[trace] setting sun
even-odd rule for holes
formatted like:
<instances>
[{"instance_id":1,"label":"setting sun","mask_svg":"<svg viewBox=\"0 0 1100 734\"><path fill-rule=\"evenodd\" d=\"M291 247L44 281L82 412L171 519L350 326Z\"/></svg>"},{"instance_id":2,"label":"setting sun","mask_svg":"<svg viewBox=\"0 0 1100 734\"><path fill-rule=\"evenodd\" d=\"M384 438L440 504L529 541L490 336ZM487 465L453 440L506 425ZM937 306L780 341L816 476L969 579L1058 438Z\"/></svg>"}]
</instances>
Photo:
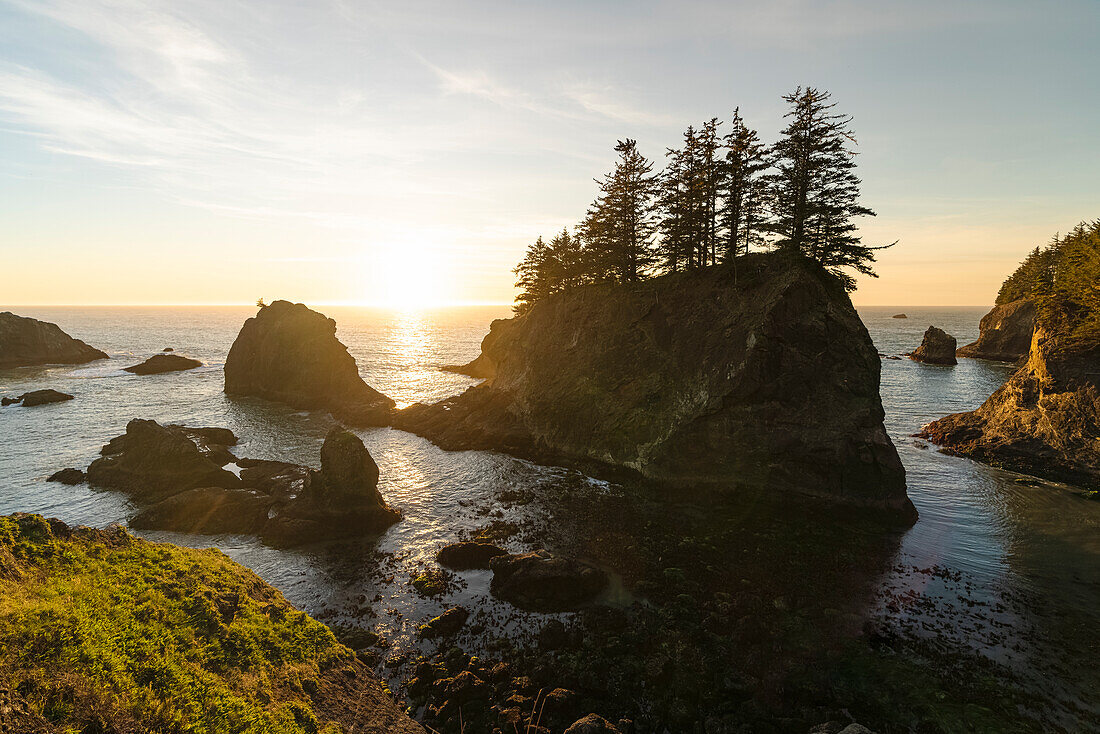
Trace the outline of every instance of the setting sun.
<instances>
[{"instance_id":1,"label":"setting sun","mask_svg":"<svg viewBox=\"0 0 1100 734\"><path fill-rule=\"evenodd\" d=\"M449 304L452 299L452 290L444 278L445 266L441 261L442 255L432 247L395 245L373 262L368 264L368 270L364 275L363 303L404 310L411 310Z\"/></svg>"}]
</instances>

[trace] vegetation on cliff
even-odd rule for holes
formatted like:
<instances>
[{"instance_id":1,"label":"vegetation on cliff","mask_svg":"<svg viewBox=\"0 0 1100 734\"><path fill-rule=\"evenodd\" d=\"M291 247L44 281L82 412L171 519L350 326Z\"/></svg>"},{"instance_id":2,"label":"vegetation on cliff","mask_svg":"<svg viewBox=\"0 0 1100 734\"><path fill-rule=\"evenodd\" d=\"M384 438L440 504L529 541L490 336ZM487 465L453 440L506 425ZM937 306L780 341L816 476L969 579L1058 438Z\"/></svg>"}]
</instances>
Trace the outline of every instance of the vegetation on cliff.
<instances>
[{"instance_id":1,"label":"vegetation on cliff","mask_svg":"<svg viewBox=\"0 0 1100 734\"><path fill-rule=\"evenodd\" d=\"M778 249L812 258L831 272L851 291L856 283L847 270L873 276L874 247L862 244L853 219L875 213L860 203L860 181L855 172L851 117L836 113L828 92L801 87L782 98L789 104L788 122L776 144L766 147L735 109L729 132L723 135L717 117L686 130L681 149L668 149L666 169L654 174L654 163L639 152L635 140L619 140L615 148L619 156L613 170L597 182L600 193L572 234L566 229L547 242L540 235L516 269L520 290L515 311L522 313L541 298L588 282L631 282L660 273L698 269L734 260L754 249Z\"/></svg>"},{"instance_id":2,"label":"vegetation on cliff","mask_svg":"<svg viewBox=\"0 0 1100 734\"><path fill-rule=\"evenodd\" d=\"M74 528L35 515L0 516L0 687L11 693L9 716L19 731L54 732L160 732L296 734L302 732L420 731L398 711L367 671L325 626L293 608L276 590L217 550L189 550L140 540L119 529Z\"/></svg>"}]
</instances>

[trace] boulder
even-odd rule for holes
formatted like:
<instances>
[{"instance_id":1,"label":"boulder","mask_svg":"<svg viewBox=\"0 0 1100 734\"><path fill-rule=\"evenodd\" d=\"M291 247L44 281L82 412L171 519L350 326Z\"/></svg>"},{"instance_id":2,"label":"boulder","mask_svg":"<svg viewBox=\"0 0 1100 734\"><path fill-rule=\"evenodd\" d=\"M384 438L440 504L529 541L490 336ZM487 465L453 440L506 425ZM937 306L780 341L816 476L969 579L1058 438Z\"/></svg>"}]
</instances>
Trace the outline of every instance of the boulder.
<instances>
[{"instance_id":1,"label":"boulder","mask_svg":"<svg viewBox=\"0 0 1100 734\"><path fill-rule=\"evenodd\" d=\"M1100 487L1100 344L1075 339L1069 335L1059 335L1040 326L1035 329L1027 362L977 410L946 416L924 427L918 435L944 447L946 451L1021 472L1090 488Z\"/></svg>"},{"instance_id":2,"label":"boulder","mask_svg":"<svg viewBox=\"0 0 1100 734\"><path fill-rule=\"evenodd\" d=\"M3 311L0 315L0 369L15 367L48 364L79 364L107 358L107 354L65 333L55 324L17 315Z\"/></svg>"},{"instance_id":3,"label":"boulder","mask_svg":"<svg viewBox=\"0 0 1100 734\"><path fill-rule=\"evenodd\" d=\"M564 734L620 734L620 729L605 719L593 713L591 713L574 722L565 730Z\"/></svg>"},{"instance_id":4,"label":"boulder","mask_svg":"<svg viewBox=\"0 0 1100 734\"><path fill-rule=\"evenodd\" d=\"M327 410L342 420L359 425L383 425L395 406L394 401L368 386L360 376L354 359L335 335L336 322L303 305L282 301L276 301L259 309L256 316L246 321L228 354L224 369L226 394L255 396L284 403L299 409Z\"/></svg>"},{"instance_id":5,"label":"boulder","mask_svg":"<svg viewBox=\"0 0 1100 734\"><path fill-rule=\"evenodd\" d=\"M129 525L137 529L157 529L200 534L217 534L226 533L259 534L266 522L268 512L273 503L271 498L250 490L215 487L205 487L183 491L145 508L132 518Z\"/></svg>"},{"instance_id":6,"label":"boulder","mask_svg":"<svg viewBox=\"0 0 1100 734\"><path fill-rule=\"evenodd\" d=\"M904 469L885 429L879 387L880 359L842 284L815 263L777 253L761 253L739 258L738 263L667 275L635 283L581 286L541 299L525 314L495 323L481 346L492 376L460 395L431 405L414 405L394 414L393 425L426 437L447 450L493 449L548 463L602 464L631 470L668 485L724 491L799 492L853 505L884 510L889 518L912 522L917 515L905 491Z\"/></svg>"},{"instance_id":7,"label":"boulder","mask_svg":"<svg viewBox=\"0 0 1100 734\"><path fill-rule=\"evenodd\" d=\"M489 588L493 594L523 609L547 612L570 610L593 599L607 586L608 578L602 570L580 561L555 557L545 550L530 553L499 556L489 562L494 575Z\"/></svg>"},{"instance_id":8,"label":"boulder","mask_svg":"<svg viewBox=\"0 0 1100 734\"><path fill-rule=\"evenodd\" d=\"M188 430L178 426L162 426L155 421L135 419L128 423L125 434L110 441L101 451L102 456L90 465L87 472L88 481L95 485L126 491L138 499L148 502L157 501L186 490L203 487L237 488L241 483L236 475L224 469L195 443L188 434Z\"/></svg>"},{"instance_id":9,"label":"boulder","mask_svg":"<svg viewBox=\"0 0 1100 734\"><path fill-rule=\"evenodd\" d=\"M1006 303L997 305L981 319L979 338L974 342L957 349L957 356L1009 362L1015 362L1028 354L1037 318L1037 310L1034 302L1029 299L1020 299Z\"/></svg>"},{"instance_id":10,"label":"boulder","mask_svg":"<svg viewBox=\"0 0 1100 734\"><path fill-rule=\"evenodd\" d=\"M79 469L73 468L65 468L49 476L46 481L52 482L56 482L68 485L74 485L79 484L85 481L85 473Z\"/></svg>"},{"instance_id":11,"label":"boulder","mask_svg":"<svg viewBox=\"0 0 1100 734\"><path fill-rule=\"evenodd\" d=\"M507 554L504 550L492 544L476 542L458 542L446 546L440 550L437 556L438 562L442 565L455 570L480 569L488 569L491 559Z\"/></svg>"},{"instance_id":12,"label":"boulder","mask_svg":"<svg viewBox=\"0 0 1100 734\"><path fill-rule=\"evenodd\" d=\"M31 407L46 404L68 401L74 399L73 395L61 392L51 389L44 389L29 392L22 395L17 399L23 407Z\"/></svg>"},{"instance_id":13,"label":"boulder","mask_svg":"<svg viewBox=\"0 0 1100 734\"><path fill-rule=\"evenodd\" d=\"M453 607L420 627L418 631L421 638L428 639L451 636L457 633L465 624L470 613L463 607Z\"/></svg>"},{"instance_id":14,"label":"boulder","mask_svg":"<svg viewBox=\"0 0 1100 734\"><path fill-rule=\"evenodd\" d=\"M6 396L0 399L0 406L7 406L20 403L21 397L10 397Z\"/></svg>"},{"instance_id":15,"label":"boulder","mask_svg":"<svg viewBox=\"0 0 1100 734\"><path fill-rule=\"evenodd\" d=\"M921 345L909 355L912 360L935 364L952 365L957 364L956 353L956 339L942 330L934 326L929 326L924 335Z\"/></svg>"},{"instance_id":16,"label":"boulder","mask_svg":"<svg viewBox=\"0 0 1100 734\"><path fill-rule=\"evenodd\" d=\"M324 492L326 502L333 506L367 503L379 504L382 500L377 488L379 477L379 468L359 437L349 431L339 428L333 428L326 437L321 449L321 476L324 484L316 489Z\"/></svg>"},{"instance_id":17,"label":"boulder","mask_svg":"<svg viewBox=\"0 0 1100 734\"><path fill-rule=\"evenodd\" d=\"M124 368L124 371L139 375L159 374L168 372L189 370L202 366L201 361L174 354L157 354L139 364Z\"/></svg>"}]
</instances>

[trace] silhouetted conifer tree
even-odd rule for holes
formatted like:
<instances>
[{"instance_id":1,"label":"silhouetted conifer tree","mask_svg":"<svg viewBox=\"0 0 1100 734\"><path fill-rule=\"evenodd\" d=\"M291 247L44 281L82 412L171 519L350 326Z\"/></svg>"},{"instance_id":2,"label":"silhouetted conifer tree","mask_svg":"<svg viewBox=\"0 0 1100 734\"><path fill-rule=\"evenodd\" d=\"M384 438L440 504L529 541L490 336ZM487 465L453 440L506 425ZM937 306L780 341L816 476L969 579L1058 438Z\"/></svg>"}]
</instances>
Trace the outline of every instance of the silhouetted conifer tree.
<instances>
[{"instance_id":1,"label":"silhouetted conifer tree","mask_svg":"<svg viewBox=\"0 0 1100 734\"><path fill-rule=\"evenodd\" d=\"M761 174L769 167L767 150L756 132L745 125L737 108L734 112L731 131L723 137L726 152L722 168L721 190L722 200L720 218L725 237L724 258L728 260L747 252L755 245L760 246L765 242L762 227L767 208L767 188Z\"/></svg>"},{"instance_id":2,"label":"silhouetted conifer tree","mask_svg":"<svg viewBox=\"0 0 1100 734\"><path fill-rule=\"evenodd\" d=\"M600 191L581 226L585 246L589 253L589 262L596 278L611 278L622 282L635 281L649 272L657 260L653 247L654 222L653 201L656 190L656 178L652 173L653 163L637 151L635 139L619 140L615 148L620 156L613 171L597 181Z\"/></svg>"}]
</instances>

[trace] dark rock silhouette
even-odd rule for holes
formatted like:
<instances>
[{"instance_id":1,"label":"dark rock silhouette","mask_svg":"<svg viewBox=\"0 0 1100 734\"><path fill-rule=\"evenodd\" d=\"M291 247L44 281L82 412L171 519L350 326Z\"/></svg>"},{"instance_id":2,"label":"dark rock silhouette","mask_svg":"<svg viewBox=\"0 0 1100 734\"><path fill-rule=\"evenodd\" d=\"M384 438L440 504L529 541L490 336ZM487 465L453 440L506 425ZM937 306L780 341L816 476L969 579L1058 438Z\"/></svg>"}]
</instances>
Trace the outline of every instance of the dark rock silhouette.
<instances>
[{"instance_id":1,"label":"dark rock silhouette","mask_svg":"<svg viewBox=\"0 0 1100 734\"><path fill-rule=\"evenodd\" d=\"M1028 299L1021 299L1007 303L997 305L981 319L979 338L974 342L957 349L957 356L1009 362L1015 362L1028 354L1036 322L1037 312L1034 302Z\"/></svg>"},{"instance_id":2,"label":"dark rock silhouette","mask_svg":"<svg viewBox=\"0 0 1100 734\"><path fill-rule=\"evenodd\" d=\"M907 314L901 313L892 316L893 319L906 319L908 318Z\"/></svg>"},{"instance_id":3,"label":"dark rock silhouette","mask_svg":"<svg viewBox=\"0 0 1100 734\"><path fill-rule=\"evenodd\" d=\"M144 506L131 522L134 528L171 530L194 533L253 533L276 545L290 545L378 532L400 519L400 513L386 505L377 489L378 468L358 437L336 427L327 436L321 451L322 471L285 462L236 458L228 448L238 440L225 428L191 428L173 425L163 426L149 420L132 420L125 435L113 439L88 469L89 483L125 491ZM221 467L231 464L240 468L240 476Z\"/></svg>"},{"instance_id":4,"label":"dark rock silhouette","mask_svg":"<svg viewBox=\"0 0 1100 734\"><path fill-rule=\"evenodd\" d=\"M490 589L493 594L523 609L548 612L569 610L592 599L604 589L608 581L606 574L598 568L579 561L555 557L543 549L532 553L497 556L489 562L493 573Z\"/></svg>"},{"instance_id":5,"label":"dark rock silhouette","mask_svg":"<svg viewBox=\"0 0 1100 734\"><path fill-rule=\"evenodd\" d=\"M814 263L764 253L739 259L736 265L668 275L636 283L579 287L541 300L523 316L496 322L482 346L491 377L461 395L430 406L417 404L395 414L394 426L423 435L446 449L497 449L547 462L590 461L625 467L670 484L709 485L725 490L797 491L888 511L915 520L915 511L905 492L904 470L883 425L883 411L878 389L881 360L842 286Z\"/></svg>"},{"instance_id":6,"label":"dark rock silhouette","mask_svg":"<svg viewBox=\"0 0 1100 734\"><path fill-rule=\"evenodd\" d=\"M139 364L124 368L124 371L139 375L159 374L168 372L189 370L202 366L201 361L174 354L157 354Z\"/></svg>"},{"instance_id":7,"label":"dark rock silhouette","mask_svg":"<svg viewBox=\"0 0 1100 734\"><path fill-rule=\"evenodd\" d=\"M336 322L303 305L282 301L276 301L259 309L256 316L246 321L228 354L225 365L225 393L232 395L250 395L284 403L299 409L325 409L342 420L358 425L383 425L396 403L366 384L360 376L354 359L336 337Z\"/></svg>"},{"instance_id":8,"label":"dark rock silhouette","mask_svg":"<svg viewBox=\"0 0 1100 734\"><path fill-rule=\"evenodd\" d=\"M1027 362L977 410L946 416L926 426L919 435L946 448L950 452L1026 473L1088 487L1100 487L1100 371L1100 345L1053 334L1038 326L1034 332Z\"/></svg>"},{"instance_id":9,"label":"dark rock silhouette","mask_svg":"<svg viewBox=\"0 0 1100 734\"><path fill-rule=\"evenodd\" d=\"M921 345L909 355L912 360L935 364L952 365L957 364L956 351L957 342L955 338L944 331L934 326L929 326L924 335Z\"/></svg>"},{"instance_id":10,"label":"dark rock silhouette","mask_svg":"<svg viewBox=\"0 0 1100 734\"><path fill-rule=\"evenodd\" d=\"M67 401L74 399L73 395L50 389L43 389L26 393L14 398L4 398L1 404L6 405L20 404L24 407L32 407L47 404Z\"/></svg>"},{"instance_id":11,"label":"dark rock silhouette","mask_svg":"<svg viewBox=\"0 0 1100 734\"><path fill-rule=\"evenodd\" d=\"M494 331L507 329L512 319L495 319L490 326L490 332L484 338L482 342L482 350L480 355L470 362L463 365L445 365L440 369L481 379L492 378L495 373L495 364L490 356L490 349L486 348L501 334Z\"/></svg>"},{"instance_id":12,"label":"dark rock silhouette","mask_svg":"<svg viewBox=\"0 0 1100 734\"><path fill-rule=\"evenodd\" d=\"M478 569L486 569L490 567L490 562L493 558L507 554L504 550L492 544L468 541L447 545L438 552L437 559L440 564L449 568L457 570Z\"/></svg>"},{"instance_id":13,"label":"dark rock silhouette","mask_svg":"<svg viewBox=\"0 0 1100 734\"><path fill-rule=\"evenodd\" d=\"M55 324L17 315L3 311L0 315L0 369L15 367L49 364L79 364L107 358L107 354L65 333Z\"/></svg>"},{"instance_id":14,"label":"dark rock silhouette","mask_svg":"<svg viewBox=\"0 0 1100 734\"><path fill-rule=\"evenodd\" d=\"M418 633L421 638L430 639L452 636L462 629L470 614L464 607L455 607L434 618L419 628Z\"/></svg>"},{"instance_id":15,"label":"dark rock silhouette","mask_svg":"<svg viewBox=\"0 0 1100 734\"><path fill-rule=\"evenodd\" d=\"M82 483L85 479L85 473L79 469L73 468L66 468L54 473L47 478L47 481L60 483L68 485L74 485Z\"/></svg>"}]
</instances>

